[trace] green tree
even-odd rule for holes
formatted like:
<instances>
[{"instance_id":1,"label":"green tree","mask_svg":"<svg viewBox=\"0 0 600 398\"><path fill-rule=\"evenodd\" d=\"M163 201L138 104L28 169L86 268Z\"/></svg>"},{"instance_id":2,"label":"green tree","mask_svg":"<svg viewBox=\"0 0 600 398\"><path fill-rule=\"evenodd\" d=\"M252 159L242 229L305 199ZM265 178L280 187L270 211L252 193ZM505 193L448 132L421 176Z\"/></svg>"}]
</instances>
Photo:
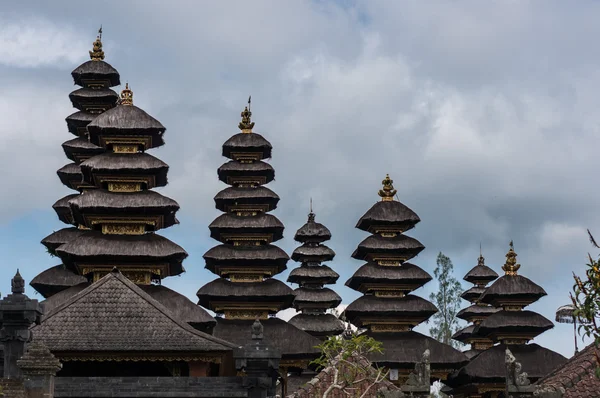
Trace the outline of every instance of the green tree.
<instances>
[{"instance_id":1,"label":"green tree","mask_svg":"<svg viewBox=\"0 0 600 398\"><path fill-rule=\"evenodd\" d=\"M439 311L429 320L435 325L430 328L430 335L439 341L452 346L456 348L460 347L460 343L450 338L459 328L458 320L456 315L460 309L462 288L461 285L453 275L453 265L451 259L440 252L437 258L434 274L438 281L439 285L437 293L431 293L430 300L435 304Z\"/></svg>"}]
</instances>

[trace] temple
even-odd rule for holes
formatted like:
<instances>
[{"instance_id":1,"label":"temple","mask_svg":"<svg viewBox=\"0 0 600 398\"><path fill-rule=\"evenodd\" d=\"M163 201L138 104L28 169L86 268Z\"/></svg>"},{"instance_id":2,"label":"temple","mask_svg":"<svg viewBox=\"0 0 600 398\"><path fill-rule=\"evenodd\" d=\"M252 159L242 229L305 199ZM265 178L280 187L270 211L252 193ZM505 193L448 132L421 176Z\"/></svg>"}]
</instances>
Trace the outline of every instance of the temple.
<instances>
[{"instance_id":1,"label":"temple","mask_svg":"<svg viewBox=\"0 0 600 398\"><path fill-rule=\"evenodd\" d=\"M552 322L536 312L523 309L546 295L544 289L527 278L517 273L521 266L517 261L517 256L511 240L509 251L506 255L506 262L502 268L505 273L481 294L477 302L488 304L501 310L489 315L476 326L471 334L472 338L492 340L495 345L472 357L469 363L450 376L447 384L453 388L456 396L463 396L477 398L494 398L504 393L506 385L505 351L509 350L526 370L530 381L535 382L566 362L566 357L531 342L535 337L554 327Z\"/></svg>"},{"instance_id":2,"label":"temple","mask_svg":"<svg viewBox=\"0 0 600 398\"><path fill-rule=\"evenodd\" d=\"M306 332L321 339L341 334L344 330L344 325L335 315L325 312L329 309L337 307L342 301L340 296L331 289L323 287L327 284L335 284L339 276L336 272L329 267L320 263L333 260L335 252L322 243L332 238L329 229L322 224L315 221L315 215L312 210L312 200L307 222L296 232L294 239L303 244L294 250L292 254L292 260L300 262L301 266L292 270L288 278L288 282L298 284L299 288L294 291L295 297L292 306L301 313L290 319L289 323Z\"/></svg>"},{"instance_id":3,"label":"temple","mask_svg":"<svg viewBox=\"0 0 600 398\"><path fill-rule=\"evenodd\" d=\"M355 227L372 234L362 241L352 255L354 259L366 261L345 284L347 286L364 294L345 309L345 317L358 328L365 328L368 335L383 343L383 353L373 355L372 359L376 364L389 368L391 372L398 374L398 380L405 380L426 349L430 350L431 377L444 380L451 371L467 362L467 356L450 346L414 331L413 328L425 321L438 311L431 302L410 293L421 287L432 279L428 273L408 261L422 251L424 247L419 241L403 234L419 223L420 219L411 209L394 199L397 192L393 186L393 180L388 176L382 181L383 187L378 193L382 200L374 204L359 220Z\"/></svg>"}]
</instances>

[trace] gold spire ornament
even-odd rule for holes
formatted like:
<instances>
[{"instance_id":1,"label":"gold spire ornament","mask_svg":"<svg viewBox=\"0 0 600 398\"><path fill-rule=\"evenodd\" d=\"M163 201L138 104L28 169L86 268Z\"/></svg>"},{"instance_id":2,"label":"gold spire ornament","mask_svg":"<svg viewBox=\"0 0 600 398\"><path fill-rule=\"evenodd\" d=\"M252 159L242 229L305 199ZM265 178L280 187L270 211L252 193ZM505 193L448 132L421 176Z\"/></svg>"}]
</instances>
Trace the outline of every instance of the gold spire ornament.
<instances>
[{"instance_id":1,"label":"gold spire ornament","mask_svg":"<svg viewBox=\"0 0 600 398\"><path fill-rule=\"evenodd\" d=\"M126 83L126 85L125 89L121 91L120 98L120 104L123 105L133 105L133 94L132 90L129 89L128 83Z\"/></svg>"},{"instance_id":2,"label":"gold spire ornament","mask_svg":"<svg viewBox=\"0 0 600 398\"><path fill-rule=\"evenodd\" d=\"M105 57L104 52L102 49L102 40L101 42L102 34L102 27L100 27L96 40L93 43L93 50L89 51L90 57L92 61L99 61L104 60Z\"/></svg>"},{"instance_id":3,"label":"gold spire ornament","mask_svg":"<svg viewBox=\"0 0 600 398\"><path fill-rule=\"evenodd\" d=\"M252 127L253 129L255 123L251 121L252 112L251 111L251 95L248 100L248 104L245 108L241 113L242 120L239 124L238 126L241 131L242 129L242 133L252 133Z\"/></svg>"},{"instance_id":4,"label":"gold spire ornament","mask_svg":"<svg viewBox=\"0 0 600 398\"><path fill-rule=\"evenodd\" d=\"M510 248L506 255L506 263L502 266L502 270L505 271L505 275L516 276L517 272L522 265L518 264L516 259L517 255L514 250L513 241L511 240L510 244Z\"/></svg>"},{"instance_id":5,"label":"gold spire ornament","mask_svg":"<svg viewBox=\"0 0 600 398\"><path fill-rule=\"evenodd\" d=\"M390 178L388 173L385 178L382 182L383 187L380 191L379 189L378 195L382 198L382 201L393 201L393 197L396 195L397 191L394 189L393 184L393 180L391 179Z\"/></svg>"}]
</instances>

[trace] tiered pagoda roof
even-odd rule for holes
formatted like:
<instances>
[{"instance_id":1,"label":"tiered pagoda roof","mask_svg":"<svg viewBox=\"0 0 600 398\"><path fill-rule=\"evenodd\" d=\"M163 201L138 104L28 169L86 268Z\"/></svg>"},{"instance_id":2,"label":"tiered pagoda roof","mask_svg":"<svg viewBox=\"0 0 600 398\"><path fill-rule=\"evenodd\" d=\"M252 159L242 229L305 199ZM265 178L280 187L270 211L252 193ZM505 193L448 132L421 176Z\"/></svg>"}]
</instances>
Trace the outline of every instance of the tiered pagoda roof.
<instances>
[{"instance_id":1,"label":"tiered pagoda roof","mask_svg":"<svg viewBox=\"0 0 600 398\"><path fill-rule=\"evenodd\" d=\"M431 353L431 367L434 377L445 379L447 374L467 361L466 356L458 350L412 330L416 326L425 321L438 311L432 303L411 293L431 280L431 276L424 269L407 262L425 248L419 241L403 234L418 223L420 219L411 209L393 198L397 192L393 186L393 182L388 175L382 182L384 188L379 191L382 200L374 205L359 220L356 227L373 234L361 242L353 254L353 258L366 261L345 284L347 286L364 294L345 309L345 317L358 328L365 328L368 335L383 343L383 353L372 356L372 360L379 365L398 370L401 378L406 378L416 363L420 361L422 353L428 348Z\"/></svg>"},{"instance_id":2,"label":"tiered pagoda roof","mask_svg":"<svg viewBox=\"0 0 600 398\"><path fill-rule=\"evenodd\" d=\"M293 260L301 263L300 267L292 270L288 278L288 282L295 283L300 286L295 291L293 307L301 313L290 319L289 323L314 336L321 338L338 335L344 331L344 325L335 315L325 312L329 309L337 307L342 301L340 296L331 289L323 287L328 284L335 284L339 275L329 267L320 263L333 260L335 252L322 243L332 238L328 228L322 224L315 221L315 215L312 210L312 200L307 222L296 232L294 239L303 244L294 250L291 256Z\"/></svg>"},{"instance_id":3,"label":"tiered pagoda roof","mask_svg":"<svg viewBox=\"0 0 600 398\"><path fill-rule=\"evenodd\" d=\"M472 324L460 330L455 333L452 338L458 341L471 345L471 349L465 352L470 359L482 351L491 347L494 343L491 339L473 336L473 330L485 319L490 315L501 310L488 304L480 302L479 299L484 292L487 284L498 278L498 274L486 265L483 255L480 253L478 260L478 264L465 275L464 280L475 285L462 293L461 297L472 304L468 307L463 309L456 316Z\"/></svg>"},{"instance_id":4,"label":"tiered pagoda roof","mask_svg":"<svg viewBox=\"0 0 600 398\"><path fill-rule=\"evenodd\" d=\"M457 391L474 394L486 391L504 391L506 374L503 358L507 347L527 371L529 378L533 383L567 361L559 354L533 343L529 343L533 338L554 327L552 322L539 314L524 308L546 295L544 289L527 278L517 273L521 266L517 262L512 240L502 269L506 273L483 292L478 302L491 305L500 309L482 320L473 330L471 336L478 339L483 338L498 344L474 356L469 363L451 376L447 383Z\"/></svg>"},{"instance_id":5,"label":"tiered pagoda roof","mask_svg":"<svg viewBox=\"0 0 600 398\"><path fill-rule=\"evenodd\" d=\"M273 243L283 238L284 225L277 218L269 213L277 207L280 198L264 185L274 179L274 169L262 160L271 157L272 146L264 137L252 131L254 124L251 120L250 103L241 114L242 120L239 126L241 133L236 134L223 144L223 156L231 159L218 169L218 178L230 186L224 189L214 197L216 208L224 212L209 225L210 236L222 243L205 252L204 257L207 269L220 277L200 288L197 293L199 304L219 314L213 335L240 345L247 344L248 335L244 331L258 318L262 320L265 336L270 336L275 347L283 353L282 367L302 366L297 362L304 360L304 366L318 353L314 347L321 341L284 321L273 317L279 311L291 307L295 297L294 291L284 283L272 277L285 270L289 256Z\"/></svg>"}]
</instances>

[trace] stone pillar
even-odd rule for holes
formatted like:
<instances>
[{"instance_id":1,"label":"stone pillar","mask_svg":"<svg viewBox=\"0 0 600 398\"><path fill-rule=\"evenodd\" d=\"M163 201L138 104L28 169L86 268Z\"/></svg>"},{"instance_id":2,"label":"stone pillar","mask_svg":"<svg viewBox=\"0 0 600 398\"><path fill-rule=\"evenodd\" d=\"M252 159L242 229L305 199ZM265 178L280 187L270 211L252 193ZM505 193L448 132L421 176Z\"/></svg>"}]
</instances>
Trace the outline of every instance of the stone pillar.
<instances>
[{"instance_id":1,"label":"stone pillar","mask_svg":"<svg viewBox=\"0 0 600 398\"><path fill-rule=\"evenodd\" d=\"M263 327L258 318L252 326L252 342L238 349L234 352L234 356L237 370L245 372L246 376L244 382L245 387L249 390L248 398L264 398L276 396L276 384L281 353L279 351L272 348L263 341Z\"/></svg>"},{"instance_id":2,"label":"stone pillar","mask_svg":"<svg viewBox=\"0 0 600 398\"><path fill-rule=\"evenodd\" d=\"M56 374L62 367L60 361L50 352L46 346L41 343L34 341L28 345L27 351L17 363L22 370L25 393L25 398L54 398L54 378Z\"/></svg>"},{"instance_id":3,"label":"stone pillar","mask_svg":"<svg viewBox=\"0 0 600 398\"><path fill-rule=\"evenodd\" d=\"M17 361L24 354L25 348L25 344L29 342L32 336L29 328L34 323L39 323L42 313L42 309L37 300L29 299L24 293L25 282L17 269L17 272L11 283L12 294L10 294L0 301L0 341L4 346L4 378L20 378L22 375L21 370L17 365Z\"/></svg>"}]
</instances>

